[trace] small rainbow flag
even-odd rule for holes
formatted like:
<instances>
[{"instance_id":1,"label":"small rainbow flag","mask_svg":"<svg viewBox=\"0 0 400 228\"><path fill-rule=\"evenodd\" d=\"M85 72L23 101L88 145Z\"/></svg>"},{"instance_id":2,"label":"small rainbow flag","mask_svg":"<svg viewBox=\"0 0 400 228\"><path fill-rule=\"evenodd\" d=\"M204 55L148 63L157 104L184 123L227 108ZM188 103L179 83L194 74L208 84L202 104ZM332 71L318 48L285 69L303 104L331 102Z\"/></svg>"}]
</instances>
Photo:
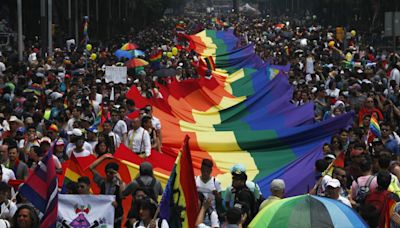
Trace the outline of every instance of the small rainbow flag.
<instances>
[{"instance_id":1,"label":"small rainbow flag","mask_svg":"<svg viewBox=\"0 0 400 228\"><path fill-rule=\"evenodd\" d=\"M84 41L87 42L89 41L88 30L88 17L83 18L85 19L83 26L83 31Z\"/></svg>"},{"instance_id":2,"label":"small rainbow flag","mask_svg":"<svg viewBox=\"0 0 400 228\"><path fill-rule=\"evenodd\" d=\"M208 69L214 71L215 69L215 64L212 56L208 56L204 58L205 62L206 62L207 66Z\"/></svg>"},{"instance_id":3,"label":"small rainbow flag","mask_svg":"<svg viewBox=\"0 0 400 228\"><path fill-rule=\"evenodd\" d=\"M379 124L375 116L373 114L370 121L369 130L370 128L370 130L375 136L380 138L381 136L381 132Z\"/></svg>"}]
</instances>

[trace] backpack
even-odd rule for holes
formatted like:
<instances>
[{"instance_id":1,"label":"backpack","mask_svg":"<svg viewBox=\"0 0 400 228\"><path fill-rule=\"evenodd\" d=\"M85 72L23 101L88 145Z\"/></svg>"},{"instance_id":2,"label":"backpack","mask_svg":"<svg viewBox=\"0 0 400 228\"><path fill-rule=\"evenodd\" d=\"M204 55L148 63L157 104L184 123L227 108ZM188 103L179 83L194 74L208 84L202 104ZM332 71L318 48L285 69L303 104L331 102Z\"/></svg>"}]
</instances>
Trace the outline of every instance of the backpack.
<instances>
[{"instance_id":1,"label":"backpack","mask_svg":"<svg viewBox=\"0 0 400 228\"><path fill-rule=\"evenodd\" d=\"M357 192L355 200L358 204L362 204L364 203L367 196L370 192L370 187L372 180L376 177L373 175L371 175L368 179L365 185L363 186L359 186L358 182L358 178L357 177L356 182L359 187L358 191Z\"/></svg>"},{"instance_id":2,"label":"backpack","mask_svg":"<svg viewBox=\"0 0 400 228\"><path fill-rule=\"evenodd\" d=\"M139 176L136 180L136 181L141 188L144 189L145 193L147 194L147 196L154 200L156 202L158 202L157 199L158 198L155 192L154 191L154 187L156 184L156 179L154 178L152 178L152 180L150 184L149 185L145 185L143 181L142 181L140 177Z\"/></svg>"}]
</instances>

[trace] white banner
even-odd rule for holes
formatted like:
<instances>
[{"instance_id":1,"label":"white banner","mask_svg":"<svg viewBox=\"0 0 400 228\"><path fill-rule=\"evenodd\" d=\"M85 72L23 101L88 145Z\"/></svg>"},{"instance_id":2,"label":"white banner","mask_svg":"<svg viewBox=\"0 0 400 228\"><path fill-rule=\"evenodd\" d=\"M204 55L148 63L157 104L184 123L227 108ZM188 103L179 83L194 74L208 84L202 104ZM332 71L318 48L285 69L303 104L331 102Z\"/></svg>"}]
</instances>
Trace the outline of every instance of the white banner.
<instances>
[{"instance_id":1,"label":"white banner","mask_svg":"<svg viewBox=\"0 0 400 228\"><path fill-rule=\"evenodd\" d=\"M78 227L91 227L112 228L114 224L114 215L115 209L112 205L112 202L116 200L114 195L75 195L59 194L57 226L58 228L65 227L69 227L73 228Z\"/></svg>"},{"instance_id":2,"label":"white banner","mask_svg":"<svg viewBox=\"0 0 400 228\"><path fill-rule=\"evenodd\" d=\"M106 83L112 82L116 84L121 83L126 84L127 82L127 67L122 67L106 66L105 75Z\"/></svg>"}]
</instances>

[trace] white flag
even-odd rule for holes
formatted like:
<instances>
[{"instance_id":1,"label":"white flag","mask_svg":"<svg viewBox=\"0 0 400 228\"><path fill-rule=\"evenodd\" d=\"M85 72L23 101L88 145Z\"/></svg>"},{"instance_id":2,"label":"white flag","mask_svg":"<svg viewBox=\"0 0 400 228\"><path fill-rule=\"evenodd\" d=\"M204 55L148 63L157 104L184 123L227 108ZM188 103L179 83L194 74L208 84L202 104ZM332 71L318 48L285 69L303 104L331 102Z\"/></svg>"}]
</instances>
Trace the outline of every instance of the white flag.
<instances>
[{"instance_id":1,"label":"white flag","mask_svg":"<svg viewBox=\"0 0 400 228\"><path fill-rule=\"evenodd\" d=\"M58 206L58 210L57 227L69 227L73 228L77 227L81 228L82 227L94 227L109 228L113 227L114 223L114 215L115 209L112 205L112 202L116 200L114 195L73 195L59 194L58 198L59 200Z\"/></svg>"}]
</instances>

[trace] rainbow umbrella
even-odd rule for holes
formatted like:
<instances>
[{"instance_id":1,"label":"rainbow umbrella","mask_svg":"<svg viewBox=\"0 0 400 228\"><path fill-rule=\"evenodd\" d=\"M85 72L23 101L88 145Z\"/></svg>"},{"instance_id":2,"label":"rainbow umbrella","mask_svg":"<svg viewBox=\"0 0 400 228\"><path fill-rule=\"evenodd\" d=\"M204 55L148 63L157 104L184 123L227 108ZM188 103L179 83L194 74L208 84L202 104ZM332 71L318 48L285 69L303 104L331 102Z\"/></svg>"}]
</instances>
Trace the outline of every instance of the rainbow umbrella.
<instances>
[{"instance_id":1,"label":"rainbow umbrella","mask_svg":"<svg viewBox=\"0 0 400 228\"><path fill-rule=\"evenodd\" d=\"M138 45L129 42L129 43L124 44L120 49L126 51L134 50L138 48Z\"/></svg>"},{"instance_id":2,"label":"rainbow umbrella","mask_svg":"<svg viewBox=\"0 0 400 228\"><path fill-rule=\"evenodd\" d=\"M146 61L142 59L138 58L134 58L130 60L125 63L125 65L129 68L134 68L148 65L149 63Z\"/></svg>"},{"instance_id":3,"label":"rainbow umbrella","mask_svg":"<svg viewBox=\"0 0 400 228\"><path fill-rule=\"evenodd\" d=\"M290 227L304 228L313 227L344 227L348 228L355 227L359 228L364 227L368 227L361 217L351 208L337 200L335 200L328 198L309 195L301 195L299 196L291 197L274 202L259 212L249 225L252 228L277 227L281 228Z\"/></svg>"}]
</instances>

